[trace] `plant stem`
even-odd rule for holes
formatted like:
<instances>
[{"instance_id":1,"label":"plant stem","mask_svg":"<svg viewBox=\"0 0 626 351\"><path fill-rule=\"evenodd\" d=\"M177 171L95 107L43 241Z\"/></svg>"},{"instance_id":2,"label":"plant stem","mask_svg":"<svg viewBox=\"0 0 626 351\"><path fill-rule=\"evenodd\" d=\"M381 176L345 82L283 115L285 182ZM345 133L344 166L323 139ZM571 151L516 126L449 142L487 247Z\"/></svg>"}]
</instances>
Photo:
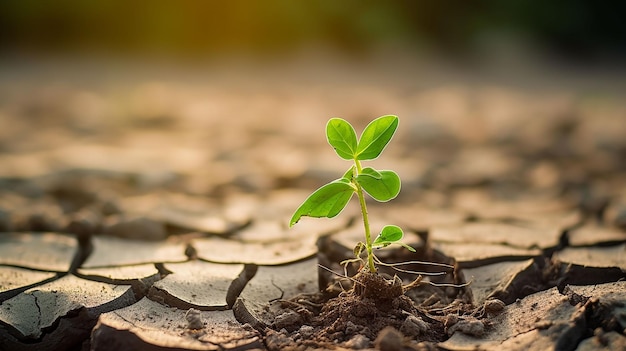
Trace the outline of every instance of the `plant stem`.
<instances>
[{"instance_id":1,"label":"plant stem","mask_svg":"<svg viewBox=\"0 0 626 351\"><path fill-rule=\"evenodd\" d=\"M367 209L365 199L361 185L355 181L354 183L356 187L361 209L364 227L365 233L365 243L367 255L368 265L370 272L375 273L376 271L373 258L373 253L371 235L369 222ZM355 163L357 175L361 173L362 169L359 160L355 160Z\"/></svg>"}]
</instances>

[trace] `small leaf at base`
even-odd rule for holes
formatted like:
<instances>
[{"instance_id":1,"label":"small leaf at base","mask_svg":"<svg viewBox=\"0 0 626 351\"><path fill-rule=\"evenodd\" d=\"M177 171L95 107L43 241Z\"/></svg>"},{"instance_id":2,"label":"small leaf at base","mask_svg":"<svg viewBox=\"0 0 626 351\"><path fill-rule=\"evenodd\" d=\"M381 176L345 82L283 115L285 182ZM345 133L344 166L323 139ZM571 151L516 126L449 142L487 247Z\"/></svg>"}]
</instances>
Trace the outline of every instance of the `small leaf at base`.
<instances>
[{"instance_id":1,"label":"small leaf at base","mask_svg":"<svg viewBox=\"0 0 626 351\"><path fill-rule=\"evenodd\" d=\"M404 234L402 229L400 227L393 225L386 225L381 231L381 232L376 238L373 243L373 245L384 242L388 242L390 243L398 241L402 239Z\"/></svg>"},{"instance_id":2,"label":"small leaf at base","mask_svg":"<svg viewBox=\"0 0 626 351\"><path fill-rule=\"evenodd\" d=\"M372 244L373 247L378 248L383 248L390 245L394 244L402 246L412 252L417 252L414 248L400 241L403 237L404 233L400 227L393 225L388 225L383 228L381 232L376 238Z\"/></svg>"}]
</instances>

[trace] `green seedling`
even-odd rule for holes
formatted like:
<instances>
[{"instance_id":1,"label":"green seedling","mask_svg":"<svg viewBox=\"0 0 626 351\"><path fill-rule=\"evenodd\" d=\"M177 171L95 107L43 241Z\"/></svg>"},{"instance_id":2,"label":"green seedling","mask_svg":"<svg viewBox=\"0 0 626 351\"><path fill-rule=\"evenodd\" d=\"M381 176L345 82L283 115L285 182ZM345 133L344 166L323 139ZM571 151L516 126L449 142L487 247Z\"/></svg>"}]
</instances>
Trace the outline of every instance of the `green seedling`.
<instances>
[{"instance_id":1,"label":"green seedling","mask_svg":"<svg viewBox=\"0 0 626 351\"><path fill-rule=\"evenodd\" d=\"M374 240L372 239L364 192L381 203L395 199L400 192L401 182L397 173L391 170L379 170L369 167L362 168L361 161L377 159L392 138L398 126L399 120L397 116L387 115L377 118L368 124L358 139L353 126L348 122L340 118L331 118L326 125L326 134L328 143L334 148L338 156L353 163L343 176L319 188L306 199L295 212L290 221L290 227L297 223L303 216L319 218L323 217L332 218L336 216L346 207L352 196L356 194L360 204L365 234L365 243L359 242L354 249L355 256L359 258L364 249L367 255L367 265L370 272L376 272L373 248L381 248L393 244L401 245L414 252L415 250L401 241L404 234L400 227L393 225L386 225Z\"/></svg>"}]
</instances>

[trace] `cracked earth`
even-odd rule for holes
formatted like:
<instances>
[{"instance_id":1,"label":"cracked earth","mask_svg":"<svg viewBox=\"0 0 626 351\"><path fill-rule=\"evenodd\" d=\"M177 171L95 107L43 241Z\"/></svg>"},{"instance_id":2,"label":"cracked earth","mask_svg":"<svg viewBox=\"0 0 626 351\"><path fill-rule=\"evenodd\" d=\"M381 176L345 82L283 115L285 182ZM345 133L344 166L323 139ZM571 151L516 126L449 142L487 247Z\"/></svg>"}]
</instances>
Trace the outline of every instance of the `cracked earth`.
<instances>
[{"instance_id":1,"label":"cracked earth","mask_svg":"<svg viewBox=\"0 0 626 351\"><path fill-rule=\"evenodd\" d=\"M0 350L222 350L307 349L299 340L313 329L286 320L298 317L285 312L278 320L267 319L270 307L285 301L314 304L301 298L340 286L341 260L349 258L356 242L363 241L357 203L332 220L306 219L290 230L287 225L293 211L311 191L342 174L347 165L336 157L324 138L325 120L335 116L345 118L361 130L369 120L388 113L400 116L398 134L375 167L396 170L404 183L399 197L387 204L368 203L374 229L391 222L405 228L407 243L418 249L417 257L398 249L379 250L381 259L391 262L415 260L419 257L455 266L455 275L425 276L425 282L465 284L463 288L423 286L407 294L444 320L445 340L426 342L404 330L384 329L375 336L342 331L350 340L337 337L319 348L399 350L626 350L626 90L619 85L572 84L563 78L543 85L545 77L517 86L483 76L479 83L465 76L456 80L419 70L326 62L314 65L272 66L263 70L235 68L173 71L129 65L108 76L89 65L76 67L64 61L31 67L11 62L0 71ZM473 315L457 308L456 315L442 312L462 303L472 306ZM433 273L442 267L415 265L412 269ZM416 278L399 274L405 285Z\"/></svg>"}]
</instances>

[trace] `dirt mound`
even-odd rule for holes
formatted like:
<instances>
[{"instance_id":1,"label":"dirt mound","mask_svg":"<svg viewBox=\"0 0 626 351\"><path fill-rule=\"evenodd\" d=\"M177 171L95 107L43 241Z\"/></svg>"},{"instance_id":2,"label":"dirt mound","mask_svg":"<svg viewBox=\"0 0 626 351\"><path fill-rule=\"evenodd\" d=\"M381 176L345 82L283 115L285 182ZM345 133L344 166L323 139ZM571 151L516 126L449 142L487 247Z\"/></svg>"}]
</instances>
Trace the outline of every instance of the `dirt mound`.
<instances>
[{"instance_id":1,"label":"dirt mound","mask_svg":"<svg viewBox=\"0 0 626 351\"><path fill-rule=\"evenodd\" d=\"M285 301L279 301L272 307L273 323L266 332L267 347L272 350L298 349L360 349L375 347L383 349L383 345L397 345L400 349L432 346L436 343L447 339L445 322L448 320L440 308L432 309L422 307L423 301L412 299L407 292L420 285L419 279L413 283L404 285L398 276L388 279L382 274L360 271L352 280L353 286L349 290L345 290L334 296L327 290L323 293L307 296L301 296ZM457 300L454 308L449 309L445 314L458 313L462 308L469 309L469 305L461 303ZM445 294L444 289L439 289L440 294Z\"/></svg>"}]
</instances>

